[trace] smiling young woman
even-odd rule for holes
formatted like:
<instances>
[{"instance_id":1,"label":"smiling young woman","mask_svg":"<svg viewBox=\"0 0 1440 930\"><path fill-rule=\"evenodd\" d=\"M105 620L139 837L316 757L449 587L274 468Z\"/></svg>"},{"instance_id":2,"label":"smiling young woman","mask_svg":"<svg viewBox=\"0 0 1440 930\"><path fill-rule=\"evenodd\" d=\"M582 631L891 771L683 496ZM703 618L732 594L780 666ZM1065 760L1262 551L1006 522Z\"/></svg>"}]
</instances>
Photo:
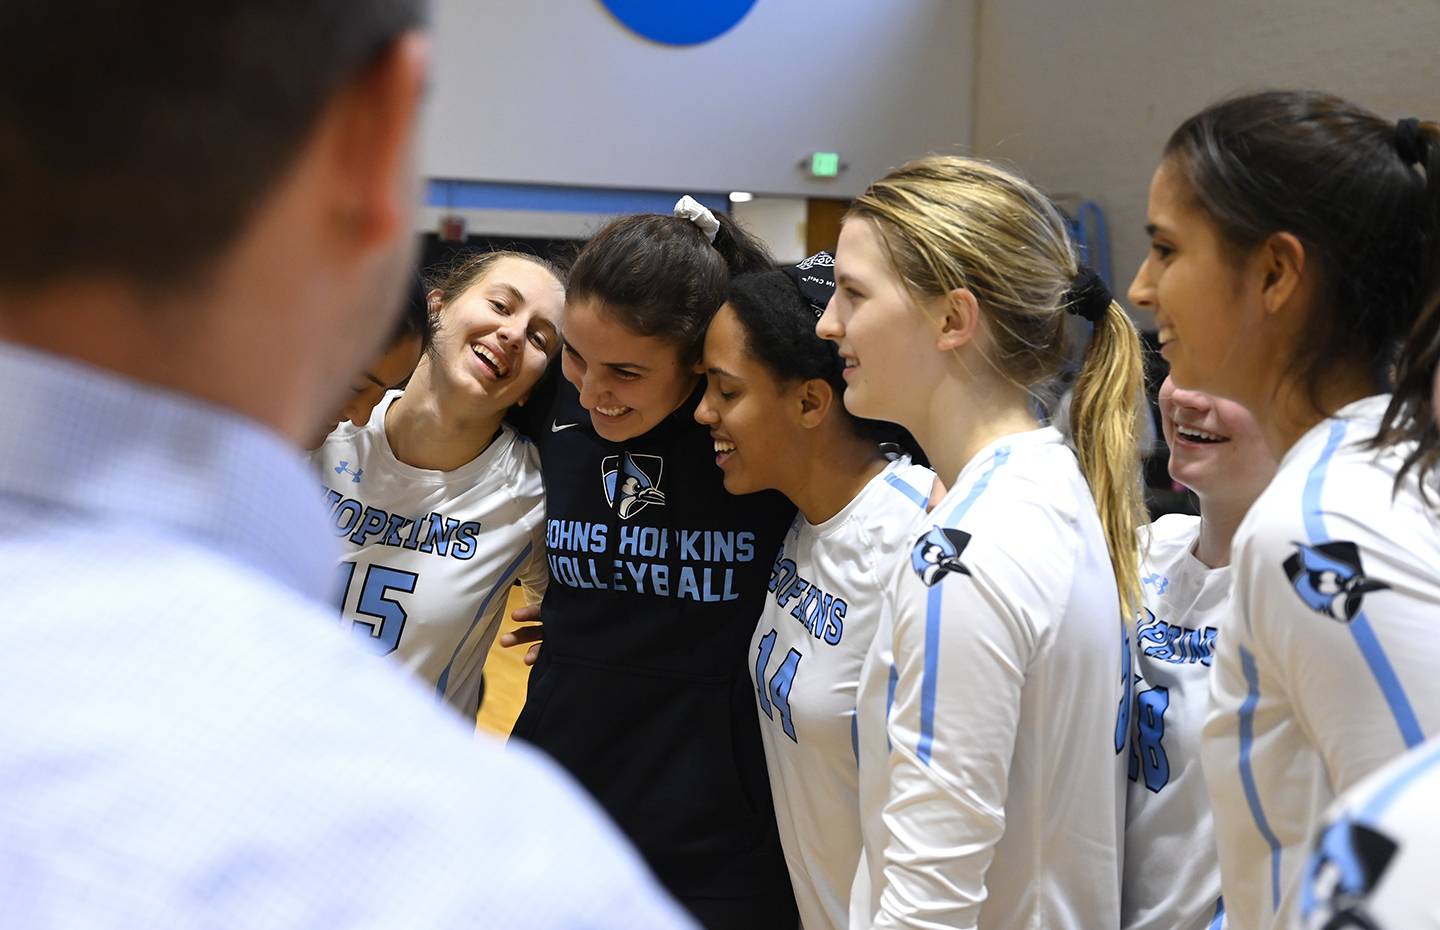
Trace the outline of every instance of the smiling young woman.
<instances>
[{"instance_id":1,"label":"smiling young woman","mask_svg":"<svg viewBox=\"0 0 1440 930\"><path fill-rule=\"evenodd\" d=\"M536 450L502 420L512 404L523 403L558 350L564 291L559 270L532 255L500 252L479 255L458 266L427 298L437 332L403 391L386 391L363 419L340 424L311 456L327 491L334 527L343 545L341 612L347 624L379 653L393 656L473 723L480 698L480 674L504 608L508 587L518 577L538 598L546 586L543 525L544 495Z\"/></svg>"},{"instance_id":2,"label":"smiling young woman","mask_svg":"<svg viewBox=\"0 0 1440 930\"><path fill-rule=\"evenodd\" d=\"M737 495L771 488L785 494L800 510L776 555L767 597L749 645L753 690L781 837L803 927L809 930L840 930L848 926L849 894L862 844L854 741L855 705L861 666L879 624L891 567L934 490L934 473L902 456L891 462L881 455L880 440L907 440L895 426L857 419L843 407L843 366L833 345L817 337L813 324L833 292L829 255L821 253L793 268L737 277L706 335L703 358L708 388L694 416L710 430L727 491Z\"/></svg>"},{"instance_id":3,"label":"smiling young woman","mask_svg":"<svg viewBox=\"0 0 1440 930\"><path fill-rule=\"evenodd\" d=\"M1168 376L1158 392L1162 426L1170 452L1169 475L1194 491L1200 503L1200 515L1168 514L1141 530L1142 603L1134 638L1135 684L1131 718L1121 930L1210 930L1224 913L1213 823L1200 758L1201 733L1209 707L1210 670L1222 620L1229 609L1231 540L1245 513L1275 474L1276 463L1252 415L1237 403L1179 387Z\"/></svg>"},{"instance_id":4,"label":"smiling young woman","mask_svg":"<svg viewBox=\"0 0 1440 930\"><path fill-rule=\"evenodd\" d=\"M1233 611L1219 623L1202 757L1213 805L1225 906L1233 926L1290 927L1299 895L1300 876L1322 813L1335 795L1440 728L1440 641L1432 634L1440 597L1440 532L1423 488L1433 480L1434 443L1424 377L1402 366L1402 392L1388 395L1396 351L1440 286L1440 144L1434 124L1384 119L1348 101L1318 92L1269 92L1223 101L1189 118L1172 134L1151 185L1148 219L1153 245L1131 288L1132 300L1154 314L1176 385L1237 400L1251 412L1279 467L1233 537Z\"/></svg>"},{"instance_id":5,"label":"smiling young woman","mask_svg":"<svg viewBox=\"0 0 1440 930\"><path fill-rule=\"evenodd\" d=\"M726 216L715 216L687 199L677 207L685 216L624 216L605 227L582 249L570 276L560 377L550 377L524 412L522 426L539 446L547 496L547 550L551 579L542 607L545 637L513 735L545 750L577 776L638 846L665 885L709 928L794 928L795 907L778 838L745 660L749 639L765 595L773 556L794 514L794 506L775 492L730 496L713 461L711 438L693 418L702 393L698 364L706 328L722 302L732 274L770 269L769 255Z\"/></svg>"}]
</instances>

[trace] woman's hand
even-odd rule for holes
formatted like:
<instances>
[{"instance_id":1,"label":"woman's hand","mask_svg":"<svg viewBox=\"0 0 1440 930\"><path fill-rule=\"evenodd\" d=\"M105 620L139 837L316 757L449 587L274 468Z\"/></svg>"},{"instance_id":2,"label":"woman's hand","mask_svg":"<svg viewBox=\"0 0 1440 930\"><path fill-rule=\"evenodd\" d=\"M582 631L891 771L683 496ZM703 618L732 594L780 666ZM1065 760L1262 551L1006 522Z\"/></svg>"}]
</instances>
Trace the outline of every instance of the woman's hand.
<instances>
[{"instance_id":1,"label":"woman's hand","mask_svg":"<svg viewBox=\"0 0 1440 930\"><path fill-rule=\"evenodd\" d=\"M531 666L537 661L543 641L543 625L540 621L541 609L539 604L522 607L513 611L511 617L516 623L531 624L510 632L503 633L500 638L500 646L508 648L527 643L533 643L523 658L524 665Z\"/></svg>"}]
</instances>

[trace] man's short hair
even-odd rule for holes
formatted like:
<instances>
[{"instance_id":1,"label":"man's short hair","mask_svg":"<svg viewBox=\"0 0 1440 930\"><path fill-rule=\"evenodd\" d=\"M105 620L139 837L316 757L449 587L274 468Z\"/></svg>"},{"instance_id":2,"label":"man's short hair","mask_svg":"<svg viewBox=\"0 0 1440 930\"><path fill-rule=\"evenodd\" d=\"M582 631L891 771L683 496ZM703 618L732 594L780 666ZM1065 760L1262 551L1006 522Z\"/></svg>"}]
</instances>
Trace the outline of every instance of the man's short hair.
<instances>
[{"instance_id":1,"label":"man's short hair","mask_svg":"<svg viewBox=\"0 0 1440 930\"><path fill-rule=\"evenodd\" d=\"M0 287L34 288L74 274L113 276L158 289L194 279L224 252L294 160L330 99L404 33L424 24L427 0L3 0L0 4L0 273Z\"/></svg>"}]
</instances>

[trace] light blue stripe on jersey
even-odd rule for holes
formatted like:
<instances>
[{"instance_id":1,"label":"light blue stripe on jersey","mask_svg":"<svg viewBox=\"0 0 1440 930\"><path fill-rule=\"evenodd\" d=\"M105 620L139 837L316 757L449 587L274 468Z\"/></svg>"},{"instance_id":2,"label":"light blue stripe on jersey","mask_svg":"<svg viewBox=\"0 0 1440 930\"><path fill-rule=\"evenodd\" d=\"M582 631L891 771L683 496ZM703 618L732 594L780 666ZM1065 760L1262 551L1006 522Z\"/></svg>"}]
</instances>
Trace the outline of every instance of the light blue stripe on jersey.
<instances>
[{"instance_id":1,"label":"light blue stripe on jersey","mask_svg":"<svg viewBox=\"0 0 1440 930\"><path fill-rule=\"evenodd\" d=\"M1257 828L1271 849L1271 875L1272 911L1278 911L1280 892L1281 845L1269 825L1262 806L1255 780L1251 760L1253 738L1254 712L1260 696L1258 673L1253 655L1242 646L1239 650L1244 674L1248 687L1247 696L1239 710L1239 772L1246 799Z\"/></svg>"},{"instance_id":2,"label":"light blue stripe on jersey","mask_svg":"<svg viewBox=\"0 0 1440 930\"><path fill-rule=\"evenodd\" d=\"M885 481L903 494L923 510L928 504L928 496L919 492L892 473L885 475Z\"/></svg>"},{"instance_id":3,"label":"light blue stripe on jersey","mask_svg":"<svg viewBox=\"0 0 1440 930\"><path fill-rule=\"evenodd\" d=\"M889 671L887 690L886 718L887 730L887 753L891 750L892 746L889 735L888 726L894 702L895 694L898 682L898 670L892 661Z\"/></svg>"},{"instance_id":4,"label":"light blue stripe on jersey","mask_svg":"<svg viewBox=\"0 0 1440 930\"><path fill-rule=\"evenodd\" d=\"M1383 814L1413 782L1440 762L1440 744L1416 758L1372 797L1358 812L1357 818L1372 822Z\"/></svg>"},{"instance_id":5,"label":"light blue stripe on jersey","mask_svg":"<svg viewBox=\"0 0 1440 930\"><path fill-rule=\"evenodd\" d=\"M1320 903L1317 897L1317 876L1327 860L1342 871L1343 884L1364 887L1363 869L1355 862L1350 832L1356 822L1376 826L1376 822L1410 785L1440 762L1440 744L1426 752L1414 754L1415 758L1406 764L1352 815L1342 814L1324 830L1305 868L1300 903L1301 917L1308 921Z\"/></svg>"},{"instance_id":6,"label":"light blue stripe on jersey","mask_svg":"<svg viewBox=\"0 0 1440 930\"><path fill-rule=\"evenodd\" d=\"M1395 723L1408 749L1419 745L1425 738L1406 693L1396 673L1363 610L1349 623L1349 628L1390 709ZM1337 419L1332 425L1326 446L1308 475L1302 496L1303 518L1311 544L1316 545L1331 541L1326 532L1321 507L1321 497L1329 462L1346 435L1347 423Z\"/></svg>"},{"instance_id":7,"label":"light blue stripe on jersey","mask_svg":"<svg viewBox=\"0 0 1440 930\"><path fill-rule=\"evenodd\" d=\"M437 698L444 698L449 678L454 664L466 643L480 621L486 614L487 608L497 592L504 591L508 588L516 572L533 550L533 543L529 543L505 569L496 584L485 597L475 615L469 628L457 645L451 659L442 672L437 682L436 691Z\"/></svg>"},{"instance_id":8,"label":"light blue stripe on jersey","mask_svg":"<svg viewBox=\"0 0 1440 930\"><path fill-rule=\"evenodd\" d=\"M1207 930L1221 930L1224 924L1224 913L1223 896L1217 900L1216 910L1211 923L1208 925Z\"/></svg>"},{"instance_id":9,"label":"light blue stripe on jersey","mask_svg":"<svg viewBox=\"0 0 1440 930\"><path fill-rule=\"evenodd\" d=\"M940 629L942 610L942 584L938 580L928 591L924 664L921 692L920 733L917 745L917 756L926 766L931 762L938 669ZM1002 446L995 451L993 459L989 467L945 521L947 528L955 528L988 487L995 472L1008 461L1011 450L1009 446Z\"/></svg>"}]
</instances>

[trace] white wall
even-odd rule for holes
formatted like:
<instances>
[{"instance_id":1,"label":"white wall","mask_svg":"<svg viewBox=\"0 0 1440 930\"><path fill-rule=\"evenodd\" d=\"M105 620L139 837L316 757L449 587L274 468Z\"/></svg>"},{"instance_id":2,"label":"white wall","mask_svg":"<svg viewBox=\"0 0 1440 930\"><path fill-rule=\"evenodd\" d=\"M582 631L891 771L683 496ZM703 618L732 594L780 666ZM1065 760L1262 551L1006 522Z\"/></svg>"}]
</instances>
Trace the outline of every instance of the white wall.
<instances>
[{"instance_id":1,"label":"white wall","mask_svg":"<svg viewBox=\"0 0 1440 930\"><path fill-rule=\"evenodd\" d=\"M802 198L776 197L757 197L749 202L735 203L732 207L732 215L745 229L765 243L777 261L784 263L796 263L806 257L807 201Z\"/></svg>"},{"instance_id":2,"label":"white wall","mask_svg":"<svg viewBox=\"0 0 1440 930\"><path fill-rule=\"evenodd\" d=\"M977 152L1010 161L1052 192L1077 192L1101 203L1110 228L1115 277L1122 292L1146 250L1143 228L1147 187L1165 139L1178 124L1206 104L1230 93L1274 87L1316 87L1348 97L1389 117L1440 117L1440 0L1082 0L981 0L978 21L977 90L974 137Z\"/></svg>"},{"instance_id":3,"label":"white wall","mask_svg":"<svg viewBox=\"0 0 1440 930\"><path fill-rule=\"evenodd\" d=\"M644 41L617 23L598 0L435 0L433 40L434 69L421 166L429 177L648 189L689 189L835 197L852 196L890 167L916 154L968 144L974 83L974 0L760 0L737 27L713 42L683 49ZM849 168L835 181L810 180L797 163L816 150L839 152Z\"/></svg>"}]
</instances>

